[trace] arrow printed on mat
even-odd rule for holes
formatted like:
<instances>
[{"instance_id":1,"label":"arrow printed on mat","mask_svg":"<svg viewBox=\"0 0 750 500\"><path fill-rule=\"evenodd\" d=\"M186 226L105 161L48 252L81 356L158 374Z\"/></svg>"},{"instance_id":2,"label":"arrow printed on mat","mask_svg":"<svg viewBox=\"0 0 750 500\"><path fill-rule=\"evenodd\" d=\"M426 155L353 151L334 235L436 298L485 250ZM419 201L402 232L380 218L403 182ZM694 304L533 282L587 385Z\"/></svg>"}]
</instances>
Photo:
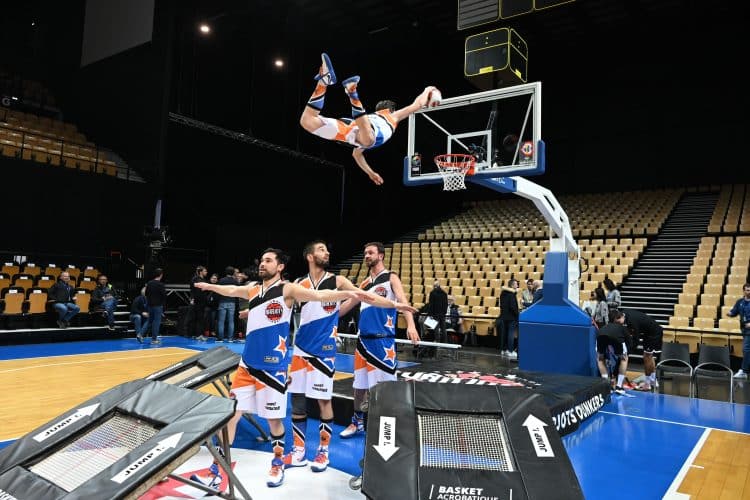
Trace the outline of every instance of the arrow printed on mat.
<instances>
[{"instance_id":1,"label":"arrow printed on mat","mask_svg":"<svg viewBox=\"0 0 750 500\"><path fill-rule=\"evenodd\" d=\"M396 428L396 417L388 417L380 416L379 435L379 440L378 445L373 445L373 447L381 456L387 462L398 450L400 448L395 446L396 438L395 434Z\"/></svg>"},{"instance_id":2,"label":"arrow printed on mat","mask_svg":"<svg viewBox=\"0 0 750 500\"><path fill-rule=\"evenodd\" d=\"M121 484L139 470L146 466L156 458L171 448L175 448L179 442L183 434L182 432L174 434L159 441L156 446L129 465L115 476L110 479L119 484Z\"/></svg>"},{"instance_id":3,"label":"arrow printed on mat","mask_svg":"<svg viewBox=\"0 0 750 500\"><path fill-rule=\"evenodd\" d=\"M550 444L546 431L547 424L538 418L531 414L524 420L522 426L527 428L533 446L537 456L540 457L553 457L555 456Z\"/></svg>"},{"instance_id":4,"label":"arrow printed on mat","mask_svg":"<svg viewBox=\"0 0 750 500\"><path fill-rule=\"evenodd\" d=\"M95 404L77 409L73 414L68 416L32 437L34 440L41 443L43 441L71 425L82 418L92 415L96 409L100 406L100 402Z\"/></svg>"}]
</instances>

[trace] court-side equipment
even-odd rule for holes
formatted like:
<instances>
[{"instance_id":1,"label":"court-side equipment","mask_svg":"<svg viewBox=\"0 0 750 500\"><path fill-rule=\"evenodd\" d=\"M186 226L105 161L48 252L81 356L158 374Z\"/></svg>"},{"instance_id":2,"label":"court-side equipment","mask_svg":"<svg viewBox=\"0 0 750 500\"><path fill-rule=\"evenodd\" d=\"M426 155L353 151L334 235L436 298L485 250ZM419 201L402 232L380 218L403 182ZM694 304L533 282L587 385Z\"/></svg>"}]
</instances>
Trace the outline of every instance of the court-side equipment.
<instances>
[{"instance_id":1,"label":"court-side equipment","mask_svg":"<svg viewBox=\"0 0 750 500\"><path fill-rule=\"evenodd\" d=\"M145 380L155 380L185 388L197 390L206 385L211 384L221 396L229 398L231 389L230 375L237 369L241 356L225 346L220 346L200 353L162 369L147 376ZM264 428L260 426L253 416L249 414L242 415L259 433L258 441L268 442L270 438ZM224 450L227 454L229 450Z\"/></svg>"},{"instance_id":2,"label":"court-side equipment","mask_svg":"<svg viewBox=\"0 0 750 500\"><path fill-rule=\"evenodd\" d=\"M534 82L521 85L460 96L445 98L440 106L423 108L409 116L407 151L404 160L404 184L410 186L443 183L445 190L463 189L468 181L504 194L512 193L532 201L549 225L550 250L545 257L543 299L523 311L520 316L519 350L528 354L519 359L519 369L595 376L598 372L594 347L595 329L588 316L579 306L580 250L574 238L568 217L552 192L524 177L543 174L546 168L545 147L541 134L542 82ZM472 160L457 161L456 154L473 156L474 168L458 169ZM435 165L421 159L436 158Z\"/></svg>"},{"instance_id":3,"label":"court-side equipment","mask_svg":"<svg viewBox=\"0 0 750 500\"><path fill-rule=\"evenodd\" d=\"M67 499L136 499L167 476L221 498L235 498L235 488L246 498L250 496L224 460L216 452L215 457L227 473L229 488L227 494L171 472L196 453L202 444L212 449L209 442L212 436L221 429L227 439L226 424L235 413L235 401L159 382L140 379L117 386L73 408L22 437L0 452L0 498Z\"/></svg>"},{"instance_id":4,"label":"court-side equipment","mask_svg":"<svg viewBox=\"0 0 750 500\"><path fill-rule=\"evenodd\" d=\"M361 487L364 495L373 500L404 498L423 500L445 498L491 498L521 500L565 499L574 500L585 498L560 437L555 430L548 410L542 398L525 390L514 388L412 382L379 383L371 390L369 420Z\"/></svg>"}]
</instances>

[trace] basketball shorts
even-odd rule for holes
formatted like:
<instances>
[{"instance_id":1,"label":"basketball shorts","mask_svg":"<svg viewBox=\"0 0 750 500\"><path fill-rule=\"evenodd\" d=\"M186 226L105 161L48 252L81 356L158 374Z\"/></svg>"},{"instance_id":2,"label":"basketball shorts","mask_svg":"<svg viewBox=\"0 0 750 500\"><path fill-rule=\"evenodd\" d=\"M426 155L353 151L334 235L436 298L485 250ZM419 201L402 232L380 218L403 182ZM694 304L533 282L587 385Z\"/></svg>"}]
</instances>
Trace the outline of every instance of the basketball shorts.
<instances>
[{"instance_id":1,"label":"basketball shorts","mask_svg":"<svg viewBox=\"0 0 750 500\"><path fill-rule=\"evenodd\" d=\"M263 418L282 419L286 417L287 409L287 400L286 389L287 375L286 371L280 371L273 373L242 366L238 366L232 385L230 396L237 401L237 410L248 413L254 413Z\"/></svg>"},{"instance_id":2,"label":"basketball shorts","mask_svg":"<svg viewBox=\"0 0 750 500\"><path fill-rule=\"evenodd\" d=\"M627 343L614 338L610 337L606 335L601 335L596 338L597 347L597 351L599 355L603 356L606 354L607 348L610 344L613 348L615 353L618 357L622 357L627 356L628 352Z\"/></svg>"},{"instance_id":3,"label":"basketball shorts","mask_svg":"<svg viewBox=\"0 0 750 500\"><path fill-rule=\"evenodd\" d=\"M289 392L297 394L305 394L306 397L321 400L329 400L332 398L333 378L335 371L335 358L328 358L306 357L296 355L292 356L290 379Z\"/></svg>"},{"instance_id":4,"label":"basketball shorts","mask_svg":"<svg viewBox=\"0 0 750 500\"><path fill-rule=\"evenodd\" d=\"M395 343L393 338L364 339L360 338L358 341L355 353L354 366L354 380L353 385L354 389L369 389L380 382L397 380L396 372Z\"/></svg>"},{"instance_id":5,"label":"basketball shorts","mask_svg":"<svg viewBox=\"0 0 750 500\"><path fill-rule=\"evenodd\" d=\"M359 128L355 121L347 119L337 119L326 117L319 115L324 125L312 132L313 134L323 138L340 142L347 143L355 147L363 147L356 141ZM393 131L385 119L375 114L368 114L367 116L372 128L375 138L375 142L370 149L381 145L391 138Z\"/></svg>"},{"instance_id":6,"label":"basketball shorts","mask_svg":"<svg viewBox=\"0 0 750 500\"><path fill-rule=\"evenodd\" d=\"M663 336L643 337L643 352L651 354L656 354L660 353L662 349Z\"/></svg>"}]
</instances>

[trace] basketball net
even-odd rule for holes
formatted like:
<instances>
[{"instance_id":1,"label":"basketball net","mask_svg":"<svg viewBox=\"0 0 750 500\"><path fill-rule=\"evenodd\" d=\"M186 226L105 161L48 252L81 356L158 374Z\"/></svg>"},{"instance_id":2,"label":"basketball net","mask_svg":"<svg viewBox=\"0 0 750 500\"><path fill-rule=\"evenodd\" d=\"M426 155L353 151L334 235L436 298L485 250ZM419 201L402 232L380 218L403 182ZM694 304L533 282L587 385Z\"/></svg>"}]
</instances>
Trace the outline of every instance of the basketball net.
<instances>
[{"instance_id":1,"label":"basketball net","mask_svg":"<svg viewBox=\"0 0 750 500\"><path fill-rule=\"evenodd\" d=\"M465 154L443 154L435 157L435 162L443 179L444 186L443 191L454 191L466 189L465 180L466 173L473 174L476 159L473 155Z\"/></svg>"}]
</instances>

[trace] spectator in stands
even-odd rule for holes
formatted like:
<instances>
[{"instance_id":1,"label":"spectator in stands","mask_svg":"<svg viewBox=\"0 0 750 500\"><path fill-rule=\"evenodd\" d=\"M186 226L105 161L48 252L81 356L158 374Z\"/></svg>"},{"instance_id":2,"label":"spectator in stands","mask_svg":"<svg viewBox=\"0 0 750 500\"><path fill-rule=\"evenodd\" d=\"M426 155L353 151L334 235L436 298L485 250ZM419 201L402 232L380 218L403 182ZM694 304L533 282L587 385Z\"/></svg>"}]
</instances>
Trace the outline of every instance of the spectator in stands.
<instances>
[{"instance_id":1,"label":"spectator in stands","mask_svg":"<svg viewBox=\"0 0 750 500\"><path fill-rule=\"evenodd\" d=\"M523 308L527 308L531 306L534 301L533 296L534 298L534 292L535 288L534 283L535 283L533 279L529 278L526 282L526 289L523 290L522 295L522 304Z\"/></svg>"},{"instance_id":2,"label":"spectator in stands","mask_svg":"<svg viewBox=\"0 0 750 500\"><path fill-rule=\"evenodd\" d=\"M582 305L582 308L587 314L593 318L594 313L597 302L596 294L593 289L590 293L589 299L584 301Z\"/></svg>"},{"instance_id":3,"label":"spectator in stands","mask_svg":"<svg viewBox=\"0 0 750 500\"><path fill-rule=\"evenodd\" d=\"M466 332L468 337L468 333L463 330L463 319L461 318L459 306L455 304L455 300L453 296L449 295L448 298L448 309L446 325L447 325L447 329L452 329L459 338L463 337ZM462 344L467 345L467 341L464 337Z\"/></svg>"},{"instance_id":4,"label":"spectator in stands","mask_svg":"<svg viewBox=\"0 0 750 500\"><path fill-rule=\"evenodd\" d=\"M234 322L236 307L236 299L233 297L219 295L218 299L217 314L217 342L231 341L234 333ZM219 280L218 285L236 285L237 283L235 276L235 268L229 265L225 270L225 276Z\"/></svg>"},{"instance_id":5,"label":"spectator in stands","mask_svg":"<svg viewBox=\"0 0 750 500\"><path fill-rule=\"evenodd\" d=\"M728 316L732 317L739 316L740 327L743 337L743 358L741 367L733 377L738 378L746 379L749 372L750 374L750 283L743 284L743 297L739 299L728 313Z\"/></svg>"},{"instance_id":6,"label":"spectator in stands","mask_svg":"<svg viewBox=\"0 0 750 500\"><path fill-rule=\"evenodd\" d=\"M90 302L92 310L104 310L107 317L108 327L110 331L115 331L114 313L118 303L116 298L113 293L111 284L108 283L108 277L101 273L97 278L97 285L92 292Z\"/></svg>"},{"instance_id":7,"label":"spectator in stands","mask_svg":"<svg viewBox=\"0 0 750 500\"><path fill-rule=\"evenodd\" d=\"M543 282L540 280L535 280L533 285L534 287L532 304L537 302L541 300L543 297Z\"/></svg>"},{"instance_id":8,"label":"spectator in stands","mask_svg":"<svg viewBox=\"0 0 750 500\"><path fill-rule=\"evenodd\" d=\"M161 342L158 337L163 313L167 295L165 286L162 281L163 277L163 270L160 268L155 268L153 279L148 282L146 286L145 293L148 305L148 314L152 337L151 344L160 344Z\"/></svg>"},{"instance_id":9,"label":"spectator in stands","mask_svg":"<svg viewBox=\"0 0 750 500\"><path fill-rule=\"evenodd\" d=\"M131 305L130 320L133 324L137 339L140 344L143 340L143 335L149 327L148 303L145 294L145 286L141 291L141 292L133 301Z\"/></svg>"},{"instance_id":10,"label":"spectator in stands","mask_svg":"<svg viewBox=\"0 0 750 500\"><path fill-rule=\"evenodd\" d=\"M500 344L501 354L512 359L517 359L517 353L515 347L515 337L518 329L519 311L517 293L519 286L518 280L512 278L508 280L507 285L502 287L499 302L501 313L496 322L500 339Z\"/></svg>"},{"instance_id":11,"label":"spectator in stands","mask_svg":"<svg viewBox=\"0 0 750 500\"><path fill-rule=\"evenodd\" d=\"M192 327L189 331L193 331L193 336L197 338L203 337L205 329L205 318L206 300L207 292L195 287L195 283L200 282L206 282L207 270L204 266L197 266L194 275L191 279L190 284L190 302L193 312L192 316L193 322Z\"/></svg>"},{"instance_id":12,"label":"spectator in stands","mask_svg":"<svg viewBox=\"0 0 750 500\"><path fill-rule=\"evenodd\" d=\"M620 288L609 278L605 278L603 281L604 286L607 291L606 297L606 301L608 306L610 310L617 309L621 308L621 294L618 288Z\"/></svg>"},{"instance_id":13,"label":"spectator in stands","mask_svg":"<svg viewBox=\"0 0 750 500\"><path fill-rule=\"evenodd\" d=\"M625 319L624 321L630 337L629 344L631 348L637 347L642 338L643 346L643 357L644 371L647 381L637 386L636 390L649 391L657 387L655 357L661 352L663 339L663 329L654 319L647 314L634 309L622 309Z\"/></svg>"},{"instance_id":14,"label":"spectator in stands","mask_svg":"<svg viewBox=\"0 0 750 500\"><path fill-rule=\"evenodd\" d=\"M216 334L216 321L219 295L212 291L203 291L206 295L206 305L205 309L206 327L210 336ZM216 284L219 282L218 274L212 273L209 279L209 283ZM207 336L201 335L197 339L203 341L207 340Z\"/></svg>"},{"instance_id":15,"label":"spectator in stands","mask_svg":"<svg viewBox=\"0 0 750 500\"><path fill-rule=\"evenodd\" d=\"M68 272L64 271L60 275L58 281L47 290L48 301L52 303L54 308L58 315L57 325L61 328L68 328L70 321L81 309L75 304L77 298L74 289L70 284L70 276Z\"/></svg>"},{"instance_id":16,"label":"spectator in stands","mask_svg":"<svg viewBox=\"0 0 750 500\"><path fill-rule=\"evenodd\" d=\"M624 325L625 316L620 310L614 310L611 317L611 321L599 329L596 341L598 357L598 366L602 377L609 381L609 371L606 365L606 360L608 353L612 354L619 363L616 386L614 392L621 395L625 394L623 384L627 370L628 356L627 336L627 331Z\"/></svg>"},{"instance_id":17,"label":"spectator in stands","mask_svg":"<svg viewBox=\"0 0 750 500\"><path fill-rule=\"evenodd\" d=\"M446 292L441 287L438 281L434 281L433 288L429 295L428 302L429 307L428 310L429 316L435 319L438 323L435 330L436 338L436 342L447 343L446 320L446 315L448 311L448 297Z\"/></svg>"},{"instance_id":18,"label":"spectator in stands","mask_svg":"<svg viewBox=\"0 0 750 500\"><path fill-rule=\"evenodd\" d=\"M594 310L593 319L597 326L600 329L609 322L609 311L604 290L602 287L598 287L594 290L597 302Z\"/></svg>"}]
</instances>

